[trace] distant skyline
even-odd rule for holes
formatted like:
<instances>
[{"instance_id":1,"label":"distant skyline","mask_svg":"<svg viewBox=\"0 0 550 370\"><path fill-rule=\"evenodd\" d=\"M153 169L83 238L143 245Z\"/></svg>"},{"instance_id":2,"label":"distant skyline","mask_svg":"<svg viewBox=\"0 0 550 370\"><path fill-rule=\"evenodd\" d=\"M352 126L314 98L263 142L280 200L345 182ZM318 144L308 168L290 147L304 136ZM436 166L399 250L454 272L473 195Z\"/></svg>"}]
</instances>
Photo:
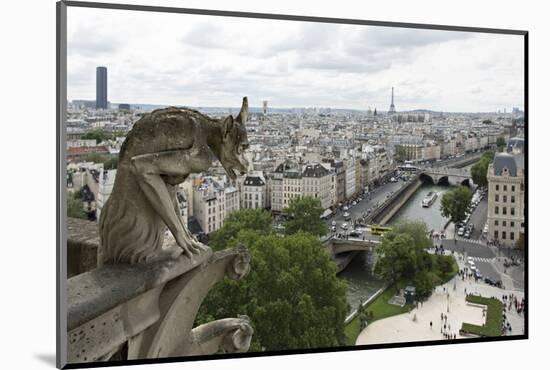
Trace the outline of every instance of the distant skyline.
<instances>
[{"instance_id":1,"label":"distant skyline","mask_svg":"<svg viewBox=\"0 0 550 370\"><path fill-rule=\"evenodd\" d=\"M391 86L395 87L395 106L397 111L420 109L453 112L491 112L518 107L524 111L524 53L522 36L348 25L206 16L79 8L68 8L68 99L94 100L96 66L106 66L109 74L109 101L120 103L199 106L208 107L238 107L242 96L249 96L250 106L261 107L263 100L268 100L270 107L280 108L303 107L323 107L387 111L391 102Z\"/></svg>"}]
</instances>

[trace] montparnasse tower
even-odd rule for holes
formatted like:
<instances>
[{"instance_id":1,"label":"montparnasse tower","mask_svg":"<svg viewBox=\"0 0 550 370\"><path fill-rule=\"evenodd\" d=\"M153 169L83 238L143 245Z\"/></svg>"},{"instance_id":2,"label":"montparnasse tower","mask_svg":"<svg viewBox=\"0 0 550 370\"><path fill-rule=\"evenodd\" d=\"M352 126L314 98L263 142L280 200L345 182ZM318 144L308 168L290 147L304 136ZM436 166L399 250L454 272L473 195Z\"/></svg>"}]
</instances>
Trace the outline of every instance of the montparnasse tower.
<instances>
[{"instance_id":1,"label":"montparnasse tower","mask_svg":"<svg viewBox=\"0 0 550 370\"><path fill-rule=\"evenodd\" d=\"M391 102L390 107L388 111L388 114L392 114L396 113L394 102L394 89L392 86Z\"/></svg>"}]
</instances>

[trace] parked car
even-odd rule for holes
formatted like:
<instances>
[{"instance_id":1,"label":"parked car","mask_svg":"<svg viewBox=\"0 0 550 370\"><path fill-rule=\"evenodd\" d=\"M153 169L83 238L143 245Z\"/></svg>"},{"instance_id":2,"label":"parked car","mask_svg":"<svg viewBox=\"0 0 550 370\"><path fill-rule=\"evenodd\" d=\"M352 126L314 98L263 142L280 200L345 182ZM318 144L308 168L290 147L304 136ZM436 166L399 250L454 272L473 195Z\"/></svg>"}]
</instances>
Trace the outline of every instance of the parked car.
<instances>
[{"instance_id":1,"label":"parked car","mask_svg":"<svg viewBox=\"0 0 550 370\"><path fill-rule=\"evenodd\" d=\"M347 223L343 223L341 226L341 227L343 230L347 230L349 226Z\"/></svg>"},{"instance_id":2,"label":"parked car","mask_svg":"<svg viewBox=\"0 0 550 370\"><path fill-rule=\"evenodd\" d=\"M458 231L458 235L461 236L463 236L465 231L463 227L460 227Z\"/></svg>"},{"instance_id":3,"label":"parked car","mask_svg":"<svg viewBox=\"0 0 550 370\"><path fill-rule=\"evenodd\" d=\"M349 210L348 206L344 206L343 209L343 211L348 211Z\"/></svg>"},{"instance_id":4,"label":"parked car","mask_svg":"<svg viewBox=\"0 0 550 370\"><path fill-rule=\"evenodd\" d=\"M347 221L351 219L351 217L350 213L346 212L343 214L345 220Z\"/></svg>"},{"instance_id":5,"label":"parked car","mask_svg":"<svg viewBox=\"0 0 550 370\"><path fill-rule=\"evenodd\" d=\"M478 279L482 279L483 276L477 268L474 273L475 278Z\"/></svg>"},{"instance_id":6,"label":"parked car","mask_svg":"<svg viewBox=\"0 0 550 370\"><path fill-rule=\"evenodd\" d=\"M349 236L355 237L359 237L363 234L361 232L356 230L352 230L349 234Z\"/></svg>"},{"instance_id":7,"label":"parked car","mask_svg":"<svg viewBox=\"0 0 550 370\"><path fill-rule=\"evenodd\" d=\"M331 226L331 230L332 232L336 232L336 226L332 225L334 226Z\"/></svg>"}]
</instances>

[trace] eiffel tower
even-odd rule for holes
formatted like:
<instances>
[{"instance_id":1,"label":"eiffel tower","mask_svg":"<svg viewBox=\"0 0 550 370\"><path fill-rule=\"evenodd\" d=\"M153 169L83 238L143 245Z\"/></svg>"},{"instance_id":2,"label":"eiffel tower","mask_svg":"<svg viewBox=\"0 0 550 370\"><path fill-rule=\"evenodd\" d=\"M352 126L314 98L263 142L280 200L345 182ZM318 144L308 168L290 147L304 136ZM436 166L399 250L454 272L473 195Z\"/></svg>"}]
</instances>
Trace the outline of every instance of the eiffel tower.
<instances>
[{"instance_id":1,"label":"eiffel tower","mask_svg":"<svg viewBox=\"0 0 550 370\"><path fill-rule=\"evenodd\" d=\"M396 113L394 102L394 89L392 86L392 90L391 101L390 107L388 111L388 114L392 114Z\"/></svg>"}]
</instances>

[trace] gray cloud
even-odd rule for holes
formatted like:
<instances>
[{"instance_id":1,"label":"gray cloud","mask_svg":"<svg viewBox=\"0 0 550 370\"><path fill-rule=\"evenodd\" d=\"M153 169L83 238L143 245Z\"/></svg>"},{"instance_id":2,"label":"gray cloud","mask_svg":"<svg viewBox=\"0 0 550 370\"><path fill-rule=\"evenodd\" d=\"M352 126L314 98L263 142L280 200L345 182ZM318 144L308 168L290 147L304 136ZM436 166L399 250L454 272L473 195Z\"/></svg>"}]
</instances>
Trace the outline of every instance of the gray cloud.
<instances>
[{"instance_id":1,"label":"gray cloud","mask_svg":"<svg viewBox=\"0 0 550 370\"><path fill-rule=\"evenodd\" d=\"M109 100L116 102L225 106L237 104L241 95L248 95L252 104L261 104L261 100L269 98L272 106L325 106L363 108L370 106L387 110L391 86L395 86L398 109L429 108L454 111L496 110L502 105L523 105L523 44L520 37L443 31L228 18L198 16L96 11L96 17L91 17L88 9L81 13L75 8L69 18L69 98L93 97L95 93L95 65L107 65L109 72ZM474 96L473 90L491 91L491 98L481 93Z\"/></svg>"},{"instance_id":2,"label":"gray cloud","mask_svg":"<svg viewBox=\"0 0 550 370\"><path fill-rule=\"evenodd\" d=\"M76 29L74 33L70 34L69 33L67 50L69 55L80 55L86 57L95 57L103 55L110 55L120 50L124 46L123 39L115 33L109 33L108 30L94 27L90 25L83 25Z\"/></svg>"}]
</instances>

